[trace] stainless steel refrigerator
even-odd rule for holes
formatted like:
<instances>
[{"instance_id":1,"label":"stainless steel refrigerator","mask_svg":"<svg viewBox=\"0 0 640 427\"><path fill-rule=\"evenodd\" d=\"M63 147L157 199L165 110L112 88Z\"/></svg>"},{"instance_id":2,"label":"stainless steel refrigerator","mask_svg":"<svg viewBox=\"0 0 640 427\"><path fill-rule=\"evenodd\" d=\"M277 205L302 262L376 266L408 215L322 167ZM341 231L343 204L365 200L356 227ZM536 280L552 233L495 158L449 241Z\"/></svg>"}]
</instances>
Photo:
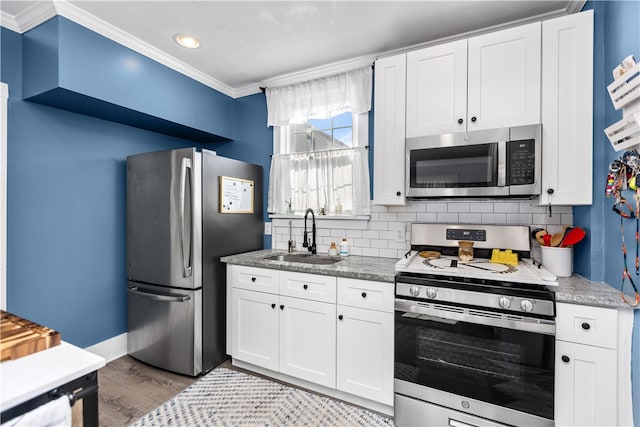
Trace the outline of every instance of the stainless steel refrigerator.
<instances>
[{"instance_id":1,"label":"stainless steel refrigerator","mask_svg":"<svg viewBox=\"0 0 640 427\"><path fill-rule=\"evenodd\" d=\"M137 359L163 369L193 376L203 373L226 360L225 341L226 269L219 257L263 248L262 197L262 167L218 156L212 151L188 148L135 155L127 158L127 253L128 353ZM225 182L242 183L244 194L227 194L228 201L223 205L220 200L221 187ZM242 198L243 209L229 209L228 203L238 196Z\"/></svg>"}]
</instances>

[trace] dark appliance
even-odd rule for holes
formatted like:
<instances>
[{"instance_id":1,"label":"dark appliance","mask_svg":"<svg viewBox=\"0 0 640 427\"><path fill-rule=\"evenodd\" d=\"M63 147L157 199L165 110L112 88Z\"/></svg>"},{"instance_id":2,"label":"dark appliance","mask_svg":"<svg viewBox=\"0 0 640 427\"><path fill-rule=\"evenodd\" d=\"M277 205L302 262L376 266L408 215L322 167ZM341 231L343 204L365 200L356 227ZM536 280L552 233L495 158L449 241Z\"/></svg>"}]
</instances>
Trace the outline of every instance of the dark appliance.
<instances>
[{"instance_id":1,"label":"dark appliance","mask_svg":"<svg viewBox=\"0 0 640 427\"><path fill-rule=\"evenodd\" d=\"M408 198L469 197L534 197L539 195L541 187L541 124L517 127L410 138L406 140L407 163L406 178L406 193Z\"/></svg>"},{"instance_id":2,"label":"dark appliance","mask_svg":"<svg viewBox=\"0 0 640 427\"><path fill-rule=\"evenodd\" d=\"M260 166L218 156L212 151L187 148L134 155L127 158L127 251L128 353L139 360L170 371L195 376L212 368L226 359L226 268L220 257L263 248L262 197L262 170ZM221 203L221 177L234 178L252 193L251 211L239 213L225 211Z\"/></svg>"},{"instance_id":3,"label":"dark appliance","mask_svg":"<svg viewBox=\"0 0 640 427\"><path fill-rule=\"evenodd\" d=\"M555 295L549 286L557 285L557 278L530 260L529 227L471 225L411 224L411 252L396 264L394 394L396 426L499 426L503 425L554 426ZM511 250L520 257L517 266L488 262L493 249ZM474 241L474 259L463 263L458 257L458 241ZM439 258L421 257L422 251L436 251L442 254Z\"/></svg>"}]
</instances>

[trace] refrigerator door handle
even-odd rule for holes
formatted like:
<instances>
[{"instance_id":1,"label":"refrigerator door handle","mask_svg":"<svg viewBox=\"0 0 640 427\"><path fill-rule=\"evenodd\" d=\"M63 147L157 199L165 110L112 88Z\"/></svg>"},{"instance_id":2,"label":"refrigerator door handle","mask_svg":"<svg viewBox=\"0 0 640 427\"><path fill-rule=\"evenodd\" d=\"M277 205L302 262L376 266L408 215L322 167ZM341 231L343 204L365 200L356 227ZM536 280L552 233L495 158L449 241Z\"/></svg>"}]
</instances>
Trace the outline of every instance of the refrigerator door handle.
<instances>
[{"instance_id":1,"label":"refrigerator door handle","mask_svg":"<svg viewBox=\"0 0 640 427\"><path fill-rule=\"evenodd\" d=\"M191 258L191 240L189 243L189 252L188 256L185 256L185 246L184 242L185 234L185 209L187 185L191 186L191 179L187 180L187 168L189 173L189 177L191 178L191 169L192 171L191 159L183 157L181 166L180 197L180 239L182 263L182 273L184 278L191 277L192 273ZM189 230L190 239L192 234L192 230ZM192 221L189 221L189 222L192 227ZM190 197L189 203L191 203L191 199Z\"/></svg>"},{"instance_id":2,"label":"refrigerator door handle","mask_svg":"<svg viewBox=\"0 0 640 427\"><path fill-rule=\"evenodd\" d=\"M189 295L173 294L169 293L165 294L161 294L153 292L146 290L139 289L138 286L127 288L131 291L140 294L144 297L155 300L175 302L186 302L191 299Z\"/></svg>"}]
</instances>

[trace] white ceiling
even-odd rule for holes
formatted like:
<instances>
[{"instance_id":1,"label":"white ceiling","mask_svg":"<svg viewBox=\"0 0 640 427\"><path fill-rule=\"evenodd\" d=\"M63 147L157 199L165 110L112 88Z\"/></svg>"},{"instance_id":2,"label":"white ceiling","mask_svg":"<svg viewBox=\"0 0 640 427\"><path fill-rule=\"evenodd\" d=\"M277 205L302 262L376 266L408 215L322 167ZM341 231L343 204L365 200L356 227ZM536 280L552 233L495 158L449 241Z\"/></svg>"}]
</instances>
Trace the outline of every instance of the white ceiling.
<instances>
[{"instance_id":1,"label":"white ceiling","mask_svg":"<svg viewBox=\"0 0 640 427\"><path fill-rule=\"evenodd\" d=\"M54 15L59 14L132 48L233 97L259 92L259 86L290 83L372 62L375 58L411 47L486 28L574 12L582 7L584 1L336 1L82 1L19 1L1 0L0 7L2 25L18 32L24 32ZM197 36L202 44L197 50L187 50L177 45L172 38L175 33L189 33Z\"/></svg>"}]
</instances>

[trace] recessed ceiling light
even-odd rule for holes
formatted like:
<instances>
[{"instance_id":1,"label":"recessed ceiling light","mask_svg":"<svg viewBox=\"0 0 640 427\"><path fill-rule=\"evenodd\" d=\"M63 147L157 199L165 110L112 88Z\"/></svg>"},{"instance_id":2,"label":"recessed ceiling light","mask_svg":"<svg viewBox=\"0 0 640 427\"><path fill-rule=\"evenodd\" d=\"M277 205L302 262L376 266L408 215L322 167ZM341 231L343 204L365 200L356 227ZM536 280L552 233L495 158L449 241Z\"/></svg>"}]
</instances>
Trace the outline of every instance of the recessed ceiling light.
<instances>
[{"instance_id":1,"label":"recessed ceiling light","mask_svg":"<svg viewBox=\"0 0 640 427\"><path fill-rule=\"evenodd\" d=\"M193 36L185 34L178 34L174 35L174 40L180 45L186 48L190 48L193 49L197 48L200 44L199 40Z\"/></svg>"}]
</instances>

